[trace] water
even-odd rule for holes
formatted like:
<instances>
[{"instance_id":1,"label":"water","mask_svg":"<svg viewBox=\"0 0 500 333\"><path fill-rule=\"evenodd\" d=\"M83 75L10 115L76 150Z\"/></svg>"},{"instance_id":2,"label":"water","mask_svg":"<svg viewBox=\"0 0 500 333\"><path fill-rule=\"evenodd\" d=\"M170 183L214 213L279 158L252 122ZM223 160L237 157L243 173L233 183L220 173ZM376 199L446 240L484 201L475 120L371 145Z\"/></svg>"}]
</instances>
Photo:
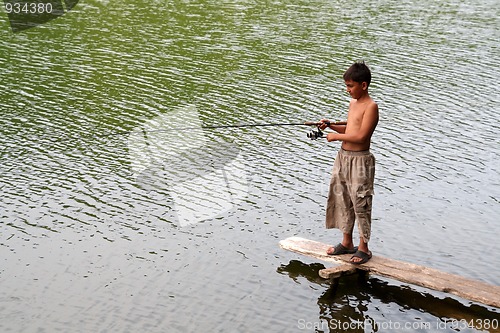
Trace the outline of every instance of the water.
<instances>
[{"instance_id":1,"label":"water","mask_svg":"<svg viewBox=\"0 0 500 333\"><path fill-rule=\"evenodd\" d=\"M336 1L208 1L138 2L81 0L69 14L22 33L12 33L5 13L0 21L1 114L0 313L1 332L182 332L339 331L338 326L357 320L367 322L363 331L398 331L394 323L416 325L406 331L480 331L479 321L499 318L498 310L445 294L374 277L365 282L348 277L332 288L316 276L321 265L310 259L280 250L277 241L295 235L335 244L341 235L323 228L324 209L331 166L339 144L308 140L303 127L265 127L211 130L202 126L304 121L324 118L345 119L348 100L341 77L344 70L355 60L364 59L374 72L370 93L379 104L382 118L373 138L373 152L377 158L372 249L376 254L425 265L499 286L500 282L497 261L500 211L498 96L495 81L500 77L499 26L500 5L496 1L440 2L379 1L372 3L344 3ZM459 319L476 322L476 329L457 325Z\"/></svg>"}]
</instances>

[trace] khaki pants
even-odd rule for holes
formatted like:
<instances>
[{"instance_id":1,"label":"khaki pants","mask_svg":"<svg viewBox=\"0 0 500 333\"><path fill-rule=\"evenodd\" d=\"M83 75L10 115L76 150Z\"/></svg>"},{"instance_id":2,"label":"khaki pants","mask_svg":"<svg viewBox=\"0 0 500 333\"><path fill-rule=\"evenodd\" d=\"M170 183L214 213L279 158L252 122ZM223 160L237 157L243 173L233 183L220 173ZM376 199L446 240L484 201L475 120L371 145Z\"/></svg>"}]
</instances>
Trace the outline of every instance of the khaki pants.
<instances>
[{"instance_id":1,"label":"khaki pants","mask_svg":"<svg viewBox=\"0 0 500 333\"><path fill-rule=\"evenodd\" d=\"M326 229L335 228L339 229L344 233L352 233L355 221L357 219L360 236L368 243L371 233L371 218L372 202L375 167L375 157L368 151L348 151L340 149L334 163L330 185L326 213Z\"/></svg>"}]
</instances>

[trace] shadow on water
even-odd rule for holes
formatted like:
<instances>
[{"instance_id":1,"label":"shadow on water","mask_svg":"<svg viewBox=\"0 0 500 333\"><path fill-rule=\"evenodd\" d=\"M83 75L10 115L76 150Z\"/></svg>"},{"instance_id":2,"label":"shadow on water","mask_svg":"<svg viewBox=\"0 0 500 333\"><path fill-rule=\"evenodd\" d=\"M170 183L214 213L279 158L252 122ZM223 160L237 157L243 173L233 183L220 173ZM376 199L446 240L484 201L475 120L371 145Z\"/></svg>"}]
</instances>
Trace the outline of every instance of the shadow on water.
<instances>
[{"instance_id":1,"label":"shadow on water","mask_svg":"<svg viewBox=\"0 0 500 333\"><path fill-rule=\"evenodd\" d=\"M366 332L363 327L353 327L352 323L368 322L373 332L384 331L377 321L381 316L373 311L381 312L384 310L369 305L372 303L377 304L396 305L400 307L399 312L406 312L415 311L435 317L433 329L438 327L444 331L470 331L471 328L484 329L484 327L474 327L485 322L497 323L499 314L495 309L485 307L475 303L467 305L451 297L440 298L426 292L418 291L410 286L394 283L377 278L363 272L331 280L324 279L319 276L319 270L326 268L322 263L306 264L296 260L292 260L286 265L281 265L276 271L281 274L287 275L295 281L300 277L310 282L325 287L324 291L319 297L317 301L319 309L319 321L327 323L335 323L335 327L329 327L329 332L338 332L341 327L349 327L349 332ZM498 332L497 327L489 332ZM324 332L317 328L316 332Z\"/></svg>"}]
</instances>

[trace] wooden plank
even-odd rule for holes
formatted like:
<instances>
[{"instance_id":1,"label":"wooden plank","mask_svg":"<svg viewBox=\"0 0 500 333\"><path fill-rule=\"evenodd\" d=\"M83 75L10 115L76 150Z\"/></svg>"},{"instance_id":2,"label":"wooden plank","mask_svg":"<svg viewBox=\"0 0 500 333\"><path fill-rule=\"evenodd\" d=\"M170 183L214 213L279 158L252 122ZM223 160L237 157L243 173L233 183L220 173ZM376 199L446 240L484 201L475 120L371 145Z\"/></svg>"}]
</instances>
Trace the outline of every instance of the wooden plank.
<instances>
[{"instance_id":1,"label":"wooden plank","mask_svg":"<svg viewBox=\"0 0 500 333\"><path fill-rule=\"evenodd\" d=\"M291 237L279 242L280 246L284 249L325 261L351 265L358 269L364 270L374 274L396 279L403 282L412 284L435 290L453 294L473 301L500 308L500 286L492 285L482 282L465 278L461 276L440 271L436 269L374 255L371 260L364 264L360 265L353 265L348 263L352 255L347 255L331 256L326 254L326 251L330 245L298 237Z\"/></svg>"},{"instance_id":2,"label":"wooden plank","mask_svg":"<svg viewBox=\"0 0 500 333\"><path fill-rule=\"evenodd\" d=\"M322 278L329 279L337 278L342 276L349 275L356 273L358 270L358 268L351 264L343 264L329 268L323 269L319 271L319 274Z\"/></svg>"}]
</instances>

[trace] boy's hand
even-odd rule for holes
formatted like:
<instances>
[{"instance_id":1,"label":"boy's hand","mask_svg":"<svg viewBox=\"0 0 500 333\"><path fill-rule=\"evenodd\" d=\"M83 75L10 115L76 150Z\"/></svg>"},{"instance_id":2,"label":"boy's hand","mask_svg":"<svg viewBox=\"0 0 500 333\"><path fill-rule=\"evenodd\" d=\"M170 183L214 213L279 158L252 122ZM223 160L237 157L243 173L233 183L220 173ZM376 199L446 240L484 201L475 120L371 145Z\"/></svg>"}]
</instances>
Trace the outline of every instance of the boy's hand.
<instances>
[{"instance_id":1,"label":"boy's hand","mask_svg":"<svg viewBox=\"0 0 500 333\"><path fill-rule=\"evenodd\" d=\"M329 127L330 123L331 122L327 119L322 119L318 122L320 123L319 127L322 131L323 130L328 127Z\"/></svg>"},{"instance_id":2,"label":"boy's hand","mask_svg":"<svg viewBox=\"0 0 500 333\"><path fill-rule=\"evenodd\" d=\"M330 142L335 141L337 140L336 135L336 133L328 133L326 137L327 141Z\"/></svg>"}]
</instances>

